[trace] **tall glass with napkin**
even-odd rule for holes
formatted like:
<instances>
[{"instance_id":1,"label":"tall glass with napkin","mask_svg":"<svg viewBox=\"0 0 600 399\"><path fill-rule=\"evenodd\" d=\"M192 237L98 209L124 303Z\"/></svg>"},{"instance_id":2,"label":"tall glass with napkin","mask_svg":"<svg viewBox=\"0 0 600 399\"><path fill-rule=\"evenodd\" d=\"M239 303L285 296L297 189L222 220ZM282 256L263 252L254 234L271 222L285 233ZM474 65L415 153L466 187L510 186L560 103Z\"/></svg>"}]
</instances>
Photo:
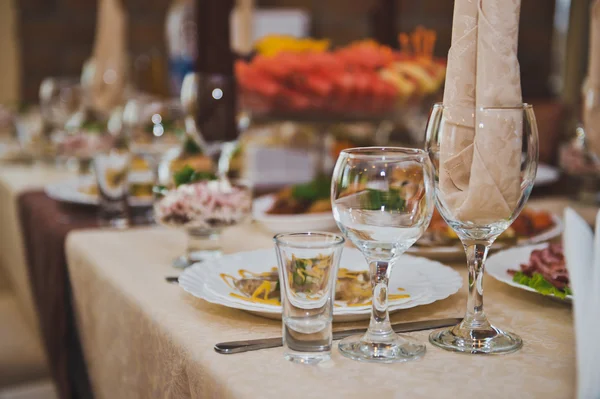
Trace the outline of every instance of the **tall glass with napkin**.
<instances>
[{"instance_id":1,"label":"tall glass with napkin","mask_svg":"<svg viewBox=\"0 0 600 399\"><path fill-rule=\"evenodd\" d=\"M461 352L488 354L514 352L522 346L522 340L515 334L504 331L490 324L483 310L483 278L485 261L490 247L496 238L507 229L523 208L530 194L537 167L538 153L537 127L532 107L522 103L519 66L517 52L520 0L456 0L455 5L452 45L449 51L444 103L434 107L427 129L427 149L434 165L436 174L436 204L441 215L462 241L466 251L469 274L469 295L466 315L462 323L452 328L434 332L430 337L431 343L444 349Z\"/></svg>"}]
</instances>

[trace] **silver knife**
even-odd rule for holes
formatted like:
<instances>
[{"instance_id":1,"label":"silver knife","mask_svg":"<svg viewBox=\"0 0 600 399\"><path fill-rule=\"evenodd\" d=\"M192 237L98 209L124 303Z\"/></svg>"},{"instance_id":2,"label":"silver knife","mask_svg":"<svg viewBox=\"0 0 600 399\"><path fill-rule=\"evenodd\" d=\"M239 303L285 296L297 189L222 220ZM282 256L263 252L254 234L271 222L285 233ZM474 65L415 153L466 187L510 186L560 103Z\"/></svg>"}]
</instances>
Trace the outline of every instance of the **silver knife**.
<instances>
[{"instance_id":1,"label":"silver knife","mask_svg":"<svg viewBox=\"0 0 600 399\"><path fill-rule=\"evenodd\" d=\"M219 343L214 346L214 350L218 353L223 354L233 354L282 346L282 337L274 338L234 341ZM397 333L402 333L432 329L447 327L456 325L462 321L462 318L448 318L446 319L426 320L422 321L398 323L392 325L393 330ZM366 328L361 328L357 329L352 329L336 331L333 332L333 340L339 340L355 334L361 334L366 332Z\"/></svg>"}]
</instances>

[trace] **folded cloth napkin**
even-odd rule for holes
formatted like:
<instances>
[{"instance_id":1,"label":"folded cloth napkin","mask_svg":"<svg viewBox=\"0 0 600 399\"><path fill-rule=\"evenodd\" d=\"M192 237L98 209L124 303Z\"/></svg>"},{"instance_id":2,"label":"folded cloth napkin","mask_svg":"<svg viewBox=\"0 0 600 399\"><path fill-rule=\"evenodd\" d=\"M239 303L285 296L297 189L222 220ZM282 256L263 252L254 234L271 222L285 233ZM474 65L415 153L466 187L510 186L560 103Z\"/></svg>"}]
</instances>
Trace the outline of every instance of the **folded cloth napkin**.
<instances>
[{"instance_id":1,"label":"folded cloth napkin","mask_svg":"<svg viewBox=\"0 0 600 399\"><path fill-rule=\"evenodd\" d=\"M563 244L566 263L573 293L573 302L575 325L577 364L577 398L582 399L600 399L600 368L595 362L600 356L600 346L598 342L597 335L600 328L600 211L596 219L596 231L595 238L590 226L573 210L568 207L565 211L565 231L563 235Z\"/></svg>"},{"instance_id":2,"label":"folded cloth napkin","mask_svg":"<svg viewBox=\"0 0 600 399\"><path fill-rule=\"evenodd\" d=\"M455 0L452 43L449 53L444 98L446 124L442 135L440 188L444 192L447 204L457 220L484 223L510 217L520 197L520 166L522 142L522 111L506 112L499 119L497 113L481 111L482 107L511 107L520 106L522 101L519 64L517 58L518 30L521 0Z\"/></svg>"},{"instance_id":3,"label":"folded cloth napkin","mask_svg":"<svg viewBox=\"0 0 600 399\"><path fill-rule=\"evenodd\" d=\"M103 114L107 115L117 106L123 102L128 68L127 43L127 15L121 0L99 0L96 33L92 59L91 75L89 85L91 105L94 110Z\"/></svg>"},{"instance_id":4,"label":"folded cloth napkin","mask_svg":"<svg viewBox=\"0 0 600 399\"><path fill-rule=\"evenodd\" d=\"M592 93L600 91L600 0L594 0L591 5L590 14L589 46L588 73L586 81L583 87L584 96L588 95L587 92ZM595 154L600 155L600 111L598 108L600 105L599 99L589 98L584 98L585 106L583 112L583 119L586 136L590 144L590 148Z\"/></svg>"}]
</instances>

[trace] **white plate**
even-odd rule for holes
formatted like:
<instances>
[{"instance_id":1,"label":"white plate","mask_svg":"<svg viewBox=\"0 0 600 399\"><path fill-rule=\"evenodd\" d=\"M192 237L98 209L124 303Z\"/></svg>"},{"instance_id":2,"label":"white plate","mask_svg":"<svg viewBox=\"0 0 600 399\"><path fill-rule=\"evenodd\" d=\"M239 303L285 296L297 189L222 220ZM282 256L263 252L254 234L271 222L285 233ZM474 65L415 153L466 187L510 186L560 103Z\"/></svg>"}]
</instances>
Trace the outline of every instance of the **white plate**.
<instances>
[{"instance_id":1,"label":"white plate","mask_svg":"<svg viewBox=\"0 0 600 399\"><path fill-rule=\"evenodd\" d=\"M531 254L533 250L542 249L548 246L548 244L537 244L528 246L511 248L506 250L500 251L490 257L486 262L486 270L488 274L497 280L505 283L511 286L528 291L543 295L532 288L513 281L511 276L508 272L508 270L520 270L520 265L524 263L528 263ZM569 301L573 298L570 294L565 300ZM562 299L554 296L550 296L555 299L562 300Z\"/></svg>"},{"instance_id":2,"label":"white plate","mask_svg":"<svg viewBox=\"0 0 600 399\"><path fill-rule=\"evenodd\" d=\"M275 201L275 195L267 195L255 199L253 203L253 218L260 223L270 231L276 233L306 231L315 231L322 230L329 231L333 229L337 230L337 226L333 217L332 212L328 212L311 214L289 215L271 215L266 213L272 206Z\"/></svg>"},{"instance_id":3,"label":"white plate","mask_svg":"<svg viewBox=\"0 0 600 399\"><path fill-rule=\"evenodd\" d=\"M559 176L560 174L557 168L544 164L539 164L537 170L536 179L535 177L534 184L535 186L539 186L551 184L559 180Z\"/></svg>"},{"instance_id":4,"label":"white plate","mask_svg":"<svg viewBox=\"0 0 600 399\"><path fill-rule=\"evenodd\" d=\"M243 310L273 319L281 319L281 306L254 303L233 297L229 294L235 292L221 279L220 274L224 273L236 276L239 269L244 269L253 272L266 272L277 265L275 250L265 249L227 255L209 263L198 263L184 270L179 279L179 285L188 293L212 303ZM403 255L398 261L392 272L389 284L391 294L401 293L398 288L402 288L411 296L405 299L390 301L390 312L431 303L446 298L455 293L462 287L463 280L457 271L440 263L423 258ZM334 307L334 321L339 322L369 319L371 310L371 305L356 307L339 306ZM340 266L352 270L367 270L368 266L361 253L355 248L345 248L342 255Z\"/></svg>"},{"instance_id":5,"label":"white plate","mask_svg":"<svg viewBox=\"0 0 600 399\"><path fill-rule=\"evenodd\" d=\"M412 255L413 255L448 261L465 258L465 253L463 248L459 243L458 245L448 246L430 247L414 245L406 251ZM520 239L517 243L518 247L529 245L542 243L558 237L562 234L564 227L561 218L555 215L551 215L555 226L537 235L528 238ZM495 244L491 247L493 251L497 251L503 248L501 244Z\"/></svg>"},{"instance_id":6,"label":"white plate","mask_svg":"<svg viewBox=\"0 0 600 399\"><path fill-rule=\"evenodd\" d=\"M98 205L98 196L87 194L81 191L82 188L86 188L95 183L95 178L92 176L83 176L59 182L47 185L44 192L51 198L61 202L85 205ZM132 197L129 200L131 205L137 207L152 206L153 202L152 197ZM144 182L152 180L150 173L138 172L130 174L129 179L132 182Z\"/></svg>"}]
</instances>

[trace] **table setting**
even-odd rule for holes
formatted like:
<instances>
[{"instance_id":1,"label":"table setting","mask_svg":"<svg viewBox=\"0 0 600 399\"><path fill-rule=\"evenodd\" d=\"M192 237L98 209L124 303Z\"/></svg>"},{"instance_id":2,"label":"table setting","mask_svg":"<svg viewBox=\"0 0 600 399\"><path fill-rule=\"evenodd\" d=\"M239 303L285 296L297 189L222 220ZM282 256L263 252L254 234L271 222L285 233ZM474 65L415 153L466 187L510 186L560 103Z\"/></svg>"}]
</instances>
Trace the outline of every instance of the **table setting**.
<instances>
[{"instance_id":1,"label":"table setting","mask_svg":"<svg viewBox=\"0 0 600 399\"><path fill-rule=\"evenodd\" d=\"M599 222L598 201L571 197L570 187L562 187L564 173L578 175L580 162L593 180L597 179L597 139L594 127L600 0L591 4L590 63L581 127L560 152L561 168L541 162L539 152L544 132L538 130L535 105L524 102L518 53L521 0L455 0L448 59L433 57L437 33L423 28L397 35L400 50L369 40L335 47L326 40L269 37L258 44L253 55L235 62L233 74L239 82L238 140L213 140L194 116L213 113L212 103L230 95L216 80L205 82L200 71L186 75L179 96L150 94L129 86L121 69L123 50L101 40L79 78L53 77L43 80L35 122L25 123L26 115L0 111L0 122L17 128L20 152L27 154L28 164L5 158L0 171L0 221L8 231L0 247L0 261L17 265L11 273L27 287L28 317L37 323L61 398L83 389L99 397L247 398L266 397L442 397L600 397L594 360L600 351L592 336L600 325L593 316L600 309ZM410 131L420 144L390 140L393 113L416 125ZM117 61L115 86L98 80L98 71L113 64ZM421 112L411 122L405 114L417 109ZM424 117L423 103L433 103Z\"/></svg>"}]
</instances>

